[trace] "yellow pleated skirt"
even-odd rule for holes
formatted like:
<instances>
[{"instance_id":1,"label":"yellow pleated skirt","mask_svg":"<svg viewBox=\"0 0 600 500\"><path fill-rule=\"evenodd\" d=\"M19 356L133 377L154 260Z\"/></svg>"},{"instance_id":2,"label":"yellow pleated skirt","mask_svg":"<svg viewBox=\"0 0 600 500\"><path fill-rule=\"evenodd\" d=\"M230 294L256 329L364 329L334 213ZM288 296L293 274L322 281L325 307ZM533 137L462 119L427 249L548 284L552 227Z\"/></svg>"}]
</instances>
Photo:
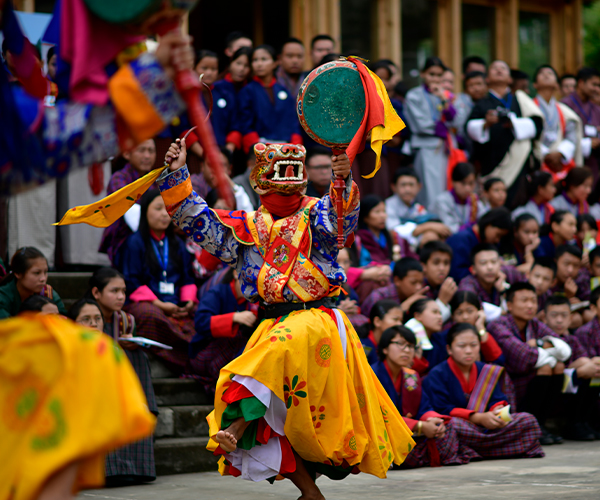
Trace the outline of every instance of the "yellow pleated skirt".
<instances>
[{"instance_id":1,"label":"yellow pleated skirt","mask_svg":"<svg viewBox=\"0 0 600 500\"><path fill-rule=\"evenodd\" d=\"M224 367L221 371L216 390L215 409L208 418L211 438L218 432L223 412L227 405L221 398L236 375L253 379L264 385L285 404L287 411L285 418L285 435L292 447L304 460L335 466L357 466L359 471L384 478L392 463L401 464L414 445L410 431L368 364L360 339L344 313L339 313L337 321L342 320L345 327L345 338L340 336L335 316L321 309L310 309L294 312L278 320L263 320L249 341L243 354ZM213 451L218 447L212 438L207 448ZM227 469L221 467L222 474Z\"/></svg>"},{"instance_id":2,"label":"yellow pleated skirt","mask_svg":"<svg viewBox=\"0 0 600 500\"><path fill-rule=\"evenodd\" d=\"M36 497L47 480L53 475L71 463L80 463L73 493L81 489L99 487L104 484L104 456L112 450L152 434L156 418L148 411L146 399L138 378L123 351L105 334L87 329L61 317L52 315L29 315L0 321L0 500L28 500Z\"/></svg>"}]
</instances>

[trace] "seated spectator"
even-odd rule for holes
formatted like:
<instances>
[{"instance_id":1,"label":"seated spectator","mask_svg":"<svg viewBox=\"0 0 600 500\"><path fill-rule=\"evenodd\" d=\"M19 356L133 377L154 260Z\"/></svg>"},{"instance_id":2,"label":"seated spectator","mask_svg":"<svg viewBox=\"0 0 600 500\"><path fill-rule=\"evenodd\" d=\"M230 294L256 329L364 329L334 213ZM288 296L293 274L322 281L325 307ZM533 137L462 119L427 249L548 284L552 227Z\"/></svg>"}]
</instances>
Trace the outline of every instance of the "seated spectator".
<instances>
[{"instance_id":1,"label":"seated spectator","mask_svg":"<svg viewBox=\"0 0 600 500\"><path fill-rule=\"evenodd\" d=\"M501 243L501 251L503 260L505 264L513 266L520 272L525 273L531 268L537 254L537 250L541 241L539 237L539 225L534 216L528 213L523 213L514 220L512 234L507 236Z\"/></svg>"},{"instance_id":2,"label":"seated spectator","mask_svg":"<svg viewBox=\"0 0 600 500\"><path fill-rule=\"evenodd\" d=\"M395 231L413 246L425 243L429 241L447 238L451 233L449 228L440 222L432 220L435 216L429 214L424 206L415 201L421 188L420 180L414 169L409 167L401 167L395 172L391 189L394 194L385 200L387 217L386 226L389 231Z\"/></svg>"},{"instance_id":3,"label":"seated spectator","mask_svg":"<svg viewBox=\"0 0 600 500\"><path fill-rule=\"evenodd\" d=\"M427 392L423 389L420 375L410 368L416 345L416 339L414 333L404 326L395 326L389 328L384 332L378 347L379 360L371 367L394 404L403 417L405 422L412 431L417 443L411 451L402 465L403 468L409 468L446 465L456 465L468 463L471 458L480 458L477 454L459 442L447 416L441 415L432 410Z\"/></svg>"},{"instance_id":4,"label":"seated spectator","mask_svg":"<svg viewBox=\"0 0 600 500\"><path fill-rule=\"evenodd\" d=\"M342 293L338 296L338 308L344 312L353 325L357 328L369 322L368 318L361 314L359 304L360 302L358 294L350 284L349 279L341 285L346 294ZM353 269L352 273L356 276L355 271L367 271L361 269L351 268L351 260L349 248L341 248L338 253L337 261L348 277L351 269ZM388 271L388 276L391 276L391 269L387 266L377 266ZM389 277L383 280L384 285L389 283ZM365 273L358 273L359 280Z\"/></svg>"},{"instance_id":5,"label":"seated spectator","mask_svg":"<svg viewBox=\"0 0 600 500\"><path fill-rule=\"evenodd\" d=\"M451 175L452 183L452 189L439 193L435 199L431 208L431 211L438 216L445 225L454 233L472 226L485 211L484 205L475 193L476 182L475 169L471 163L458 163L454 168Z\"/></svg>"},{"instance_id":6,"label":"seated spectator","mask_svg":"<svg viewBox=\"0 0 600 500\"><path fill-rule=\"evenodd\" d=\"M149 362L147 355L135 343L118 340L130 338L137 334L135 318L122 310L126 297L126 285L123 275L113 268L105 267L97 270L90 279L88 292L85 296L94 298L103 316L103 332L113 338L123 349L137 375L147 400L149 411L158 417L158 411ZM152 481L156 478L153 439L149 437L128 445L109 454L106 458L105 473L107 485L114 486L136 484Z\"/></svg>"},{"instance_id":7,"label":"seated spectator","mask_svg":"<svg viewBox=\"0 0 600 500\"><path fill-rule=\"evenodd\" d=\"M567 363L568 369L565 369L565 376L570 371L571 384L576 388L576 392L564 394L562 399L563 407L569 408L567 426L565 430L565 437L572 440L583 441L590 441L600 438L600 434L589 425L594 408L598 401L599 393L599 386L590 386L590 379L600 377L600 365L593 362L577 336L570 334L569 327L571 310L569 301L566 297L553 295L547 300L545 308L545 323L570 346L572 353ZM600 299L600 289L595 294L596 298Z\"/></svg>"},{"instance_id":8,"label":"seated spectator","mask_svg":"<svg viewBox=\"0 0 600 500\"><path fill-rule=\"evenodd\" d=\"M246 300L241 291L241 285L237 271L230 268L221 283L208 290L201 300L196 311L194 321L196 333L191 341L189 353L191 362L191 367L208 394L214 394L220 370L231 361L242 351L257 325L257 308Z\"/></svg>"},{"instance_id":9,"label":"seated spectator","mask_svg":"<svg viewBox=\"0 0 600 500\"><path fill-rule=\"evenodd\" d=\"M517 406L520 411L527 411L535 416L542 430L540 441L542 445L558 444L562 442L562 437L551 434L545 427L546 420L553 405L561 394L564 377L564 363L570 356L570 349L566 343L561 341L553 331L535 318L538 303L534 287L528 283L517 283L508 290L507 299L508 314L488 324L488 331L495 339L502 350L506 359L505 366L515 386L517 401ZM554 349L557 345L561 348Z\"/></svg>"},{"instance_id":10,"label":"seated spectator","mask_svg":"<svg viewBox=\"0 0 600 500\"><path fill-rule=\"evenodd\" d=\"M596 221L592 215L588 213L588 214L577 215L577 243L583 252L582 265L587 267L589 264L589 253L597 246L598 226Z\"/></svg>"},{"instance_id":11,"label":"seated spectator","mask_svg":"<svg viewBox=\"0 0 600 500\"><path fill-rule=\"evenodd\" d=\"M5 264L1 257L0 258L0 280L4 278L5 277L7 273Z\"/></svg>"},{"instance_id":12,"label":"seated spectator","mask_svg":"<svg viewBox=\"0 0 600 500\"><path fill-rule=\"evenodd\" d=\"M417 335L417 347L413 363L413 367L418 373L422 375L426 374L429 369L429 363L428 359L432 352L433 338L441 333L443 324L442 317L439 307L435 301L428 298L424 298L416 301L411 305L404 319L405 325L408 325L413 332L417 333L418 328L426 335L428 342L424 343ZM417 323L413 321L412 324L408 323L413 318Z\"/></svg>"},{"instance_id":13,"label":"seated spectator","mask_svg":"<svg viewBox=\"0 0 600 500\"><path fill-rule=\"evenodd\" d=\"M600 309L600 288L595 288L591 295L590 301L592 310L595 315L593 320L576 330L575 335L583 347L589 359L593 362L597 369L600 369L600 323L598 317ZM600 417L597 405L594 405L588 415L585 415L588 425L594 432L595 439L598 439L598 432L600 429ZM593 387L589 386L589 391L595 393L595 401L598 401L597 391L599 386ZM598 373L594 377L598 378Z\"/></svg>"},{"instance_id":14,"label":"seated spectator","mask_svg":"<svg viewBox=\"0 0 600 500\"><path fill-rule=\"evenodd\" d=\"M506 202L507 194L506 186L503 180L497 177L493 177L486 180L483 185L483 190L482 203L484 207L484 211L483 213L489 211L490 209L504 207Z\"/></svg>"},{"instance_id":15,"label":"seated spectator","mask_svg":"<svg viewBox=\"0 0 600 500\"><path fill-rule=\"evenodd\" d=\"M423 269L418 260L411 257L405 257L394 263L392 282L390 285L374 290L364 301L361 308L363 314L369 315L374 304L381 299L390 299L400 303L404 312L408 311L412 303L417 300L425 297L428 287L424 286L423 277Z\"/></svg>"},{"instance_id":16,"label":"seated spectator","mask_svg":"<svg viewBox=\"0 0 600 500\"><path fill-rule=\"evenodd\" d=\"M550 222L547 228L547 234L541 236L540 240L540 244L537 250L538 256L545 257L556 258L556 250L559 246L571 243L574 239L577 233L576 218L572 213L564 210L558 210L553 213L550 218Z\"/></svg>"},{"instance_id":17,"label":"seated spectator","mask_svg":"<svg viewBox=\"0 0 600 500\"><path fill-rule=\"evenodd\" d=\"M33 247L23 247L15 252L10 262L10 273L5 277L0 285L0 320L19 314L20 304L33 295L43 295L52 299L61 314L67 314L64 305L59 295L51 286L47 284L48 266L46 258L40 251Z\"/></svg>"},{"instance_id":18,"label":"seated spectator","mask_svg":"<svg viewBox=\"0 0 600 500\"><path fill-rule=\"evenodd\" d=\"M123 156L128 162L124 167L113 174L107 187L107 196L115 192L138 179L149 172L154 166L156 159L156 147L153 139L148 139L138 145L130 151L123 152ZM99 252L108 254L111 261L112 265L118 269L122 269L122 247L129 235L137 229L134 225L133 229L127 224L124 216L105 229L102 238L100 245ZM130 209L133 213L140 208L135 206Z\"/></svg>"},{"instance_id":19,"label":"seated spectator","mask_svg":"<svg viewBox=\"0 0 600 500\"><path fill-rule=\"evenodd\" d=\"M425 283L429 288L426 295L436 301L441 310L443 321L446 322L450 317L450 313L448 305L458 287L453 279L448 276L452 259L452 250L445 242L437 241L432 241L425 244L421 249L419 253L425 279Z\"/></svg>"},{"instance_id":20,"label":"seated spectator","mask_svg":"<svg viewBox=\"0 0 600 500\"><path fill-rule=\"evenodd\" d=\"M539 225L550 224L550 219L555 210L550 203L554 198L556 193L556 188L551 173L540 171L535 171L531 176L531 180L529 184L530 198L526 204L513 210L513 219L524 213L529 213L535 217Z\"/></svg>"},{"instance_id":21,"label":"seated spectator","mask_svg":"<svg viewBox=\"0 0 600 500\"><path fill-rule=\"evenodd\" d=\"M246 191L240 186L231 181L230 182L232 187L236 206L229 210L242 210L246 212L251 212L255 210ZM204 194L200 194L203 198L207 199L210 191L216 189L216 183L214 175L208 166L206 159L203 159L201 166L201 171L204 179L208 187L208 191ZM223 147L220 150L220 157L223 169L229 177L231 173L232 169L232 153L227 149ZM214 206L216 208L222 209L224 207Z\"/></svg>"},{"instance_id":22,"label":"seated spectator","mask_svg":"<svg viewBox=\"0 0 600 500\"><path fill-rule=\"evenodd\" d=\"M394 246L400 244L400 256L406 256L409 250L406 241L402 240L394 233L390 234L386 228L386 216L385 205L383 201L379 196L370 194L362 197L361 201L359 217L359 228L356 234L360 239L361 247L359 267L367 266L371 264L388 265L392 262L394 255Z\"/></svg>"},{"instance_id":23,"label":"seated spectator","mask_svg":"<svg viewBox=\"0 0 600 500\"><path fill-rule=\"evenodd\" d=\"M378 357L377 351L380 339L384 331L393 326L402 325L403 321L403 312L398 302L386 298L375 303L370 312L370 329L367 337L361 340L367 359L371 365L377 361Z\"/></svg>"},{"instance_id":24,"label":"seated spectator","mask_svg":"<svg viewBox=\"0 0 600 500\"><path fill-rule=\"evenodd\" d=\"M308 178L308 182L305 195L313 197L320 198L329 193L331 183L332 173L331 151L323 146L315 146L307 151L305 162Z\"/></svg>"},{"instance_id":25,"label":"seated spectator","mask_svg":"<svg viewBox=\"0 0 600 500\"><path fill-rule=\"evenodd\" d=\"M30 312L37 312L41 314L60 314L57 306L50 298L43 295L36 295L31 296L21 303L21 305L19 309L19 313Z\"/></svg>"},{"instance_id":26,"label":"seated spectator","mask_svg":"<svg viewBox=\"0 0 600 500\"><path fill-rule=\"evenodd\" d=\"M140 335L173 347L173 350L151 349L176 373L184 373L189 363L189 344L194 334L194 329L192 317L196 307L196 297L197 289L191 273L191 259L182 240L174 236L171 221L158 190L150 190L142 198L140 228L127 239L124 255L124 275L130 302L125 309L135 317L138 329Z\"/></svg>"},{"instance_id":27,"label":"seated spectator","mask_svg":"<svg viewBox=\"0 0 600 500\"><path fill-rule=\"evenodd\" d=\"M557 269L555 261L553 259L546 257L536 258L531 269L527 275L527 280L535 289L538 300L538 319L543 319L544 313L545 303L549 295L548 292L555 282Z\"/></svg>"},{"instance_id":28,"label":"seated spectator","mask_svg":"<svg viewBox=\"0 0 600 500\"><path fill-rule=\"evenodd\" d=\"M588 261L590 272L592 279L600 277L600 246L595 247L589 254ZM595 284L590 287L595 288L600 284L600 280L597 279Z\"/></svg>"},{"instance_id":29,"label":"seated spectator","mask_svg":"<svg viewBox=\"0 0 600 500\"><path fill-rule=\"evenodd\" d=\"M589 300L590 294L590 278L589 273L586 269L581 267L582 255L582 251L574 245L562 245L556 249L556 267L557 265L556 279L554 284L547 293L550 295L557 294L564 294L570 301L573 304ZM585 308L572 313L571 322L571 328L575 328L592 319L593 315L589 309Z\"/></svg>"},{"instance_id":30,"label":"seated spectator","mask_svg":"<svg viewBox=\"0 0 600 500\"><path fill-rule=\"evenodd\" d=\"M103 332L104 325L104 321L100 307L94 299L90 298L82 298L73 304L67 313L68 318L81 325Z\"/></svg>"},{"instance_id":31,"label":"seated spectator","mask_svg":"<svg viewBox=\"0 0 600 500\"><path fill-rule=\"evenodd\" d=\"M525 277L520 273L512 271L509 278L504 270L509 271L507 267L502 268L502 262L497 247L492 244L481 243L474 247L471 253L472 262L471 271L471 275L462 279L458 287L458 291L470 291L476 294L482 302L486 302L494 305L500 307L502 302L502 295L510 284L520 281L524 281Z\"/></svg>"},{"instance_id":32,"label":"seated spectator","mask_svg":"<svg viewBox=\"0 0 600 500\"><path fill-rule=\"evenodd\" d=\"M593 183L593 173L588 167L576 167L569 171L562 183L562 192L549 203L557 210L565 210L576 216L583 214L589 213L588 197L592 191Z\"/></svg>"},{"instance_id":33,"label":"seated spectator","mask_svg":"<svg viewBox=\"0 0 600 500\"><path fill-rule=\"evenodd\" d=\"M541 434L539 426L534 417L527 413L510 413L510 422L502 418L502 413L508 413L506 409L507 401L500 388L499 381L503 370L501 366L487 364L477 361L480 349L480 338L474 326L459 322L448 331L447 344L449 359L433 369L424 382L424 388L429 394L433 408L440 413L454 417L451 422L458 435L459 442L472 449L483 458L534 457L543 457L544 453L538 440Z\"/></svg>"},{"instance_id":34,"label":"seated spectator","mask_svg":"<svg viewBox=\"0 0 600 500\"><path fill-rule=\"evenodd\" d=\"M235 184L241 186L247 194L255 211L260 205L259 195L254 190L250 184L249 176L256 163L256 155L251 144L246 160L246 170L241 174L232 179ZM201 197L200 193L198 193Z\"/></svg>"},{"instance_id":35,"label":"seated spectator","mask_svg":"<svg viewBox=\"0 0 600 500\"><path fill-rule=\"evenodd\" d=\"M488 243L496 245L500 242L501 238L508 234L512 227L510 212L505 208L497 208L491 210L483 215L476 224L450 236L447 241L448 245L452 248L453 252L452 267L451 265L450 275L456 282L460 282L463 278L469 274L469 268L471 265L471 253L474 247L479 243Z\"/></svg>"}]
</instances>

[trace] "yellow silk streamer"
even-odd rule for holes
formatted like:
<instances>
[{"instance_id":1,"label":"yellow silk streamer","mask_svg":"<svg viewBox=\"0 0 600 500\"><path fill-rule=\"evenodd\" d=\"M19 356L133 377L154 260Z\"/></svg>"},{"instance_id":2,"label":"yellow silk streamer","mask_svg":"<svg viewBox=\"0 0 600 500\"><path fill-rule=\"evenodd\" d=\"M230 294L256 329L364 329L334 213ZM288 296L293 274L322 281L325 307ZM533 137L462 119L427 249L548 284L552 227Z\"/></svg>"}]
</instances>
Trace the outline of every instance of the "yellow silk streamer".
<instances>
[{"instance_id":1,"label":"yellow silk streamer","mask_svg":"<svg viewBox=\"0 0 600 500\"><path fill-rule=\"evenodd\" d=\"M84 223L94 227L103 228L108 227L124 215L143 194L154 184L156 180L162 173L165 168L160 168L152 171L134 182L129 184L117 191L97 202L88 205L75 207L68 210L60 221L52 225L66 225Z\"/></svg>"},{"instance_id":2,"label":"yellow silk streamer","mask_svg":"<svg viewBox=\"0 0 600 500\"><path fill-rule=\"evenodd\" d=\"M371 130L371 149L376 153L376 162L374 170L370 174L361 176L364 178L372 178L378 171L381 165L381 153L383 144L390 140L406 126L403 121L398 115L392 105L385 87L380 78L372 71L368 70L370 75L374 82L379 96L383 103L385 120L383 126L380 125L375 127Z\"/></svg>"}]
</instances>

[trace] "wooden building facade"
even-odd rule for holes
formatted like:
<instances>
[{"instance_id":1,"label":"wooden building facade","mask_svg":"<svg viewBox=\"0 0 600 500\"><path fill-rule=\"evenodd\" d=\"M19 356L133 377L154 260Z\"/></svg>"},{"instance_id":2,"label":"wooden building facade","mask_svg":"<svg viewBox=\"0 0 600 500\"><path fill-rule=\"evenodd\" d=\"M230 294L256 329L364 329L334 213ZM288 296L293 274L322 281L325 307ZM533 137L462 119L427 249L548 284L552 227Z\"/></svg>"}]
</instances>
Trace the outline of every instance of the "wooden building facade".
<instances>
[{"instance_id":1,"label":"wooden building facade","mask_svg":"<svg viewBox=\"0 0 600 500\"><path fill-rule=\"evenodd\" d=\"M195 39L196 48L208 48L223 54L225 36L231 31L240 30L248 34L256 44L269 43L277 48L289 36L301 39L308 48L313 35L328 33L337 41L337 50L343 53L353 53L371 60L386 58L393 60L399 67L404 79L411 83L416 81L419 69L428 55L437 55L460 76L463 56L479 55L488 60L503 59L513 68L519 68L530 73L540 64L550 63L561 73L576 71L583 63L582 25L584 4L591 0L229 0L218 2L200 1L189 16L188 29ZM30 11L51 11L53 0L14 0L17 8Z\"/></svg>"}]
</instances>

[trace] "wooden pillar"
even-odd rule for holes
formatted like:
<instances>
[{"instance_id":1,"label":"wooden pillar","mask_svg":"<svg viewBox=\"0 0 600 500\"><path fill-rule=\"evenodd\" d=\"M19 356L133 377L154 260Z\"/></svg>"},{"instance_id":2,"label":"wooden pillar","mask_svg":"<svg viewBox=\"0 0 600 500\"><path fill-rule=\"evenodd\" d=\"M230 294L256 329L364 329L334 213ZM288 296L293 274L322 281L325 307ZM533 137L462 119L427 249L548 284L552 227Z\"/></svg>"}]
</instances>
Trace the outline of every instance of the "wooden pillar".
<instances>
[{"instance_id":1,"label":"wooden pillar","mask_svg":"<svg viewBox=\"0 0 600 500\"><path fill-rule=\"evenodd\" d=\"M550 63L555 70L561 75L564 71L564 60L563 43L561 43L564 37L564 30L561 22L563 9L560 7L553 11L550 15Z\"/></svg>"},{"instance_id":2,"label":"wooden pillar","mask_svg":"<svg viewBox=\"0 0 600 500\"><path fill-rule=\"evenodd\" d=\"M584 65L583 40L583 0L574 0L573 5L573 36L575 48L574 55L574 60L575 64L571 71L575 72Z\"/></svg>"},{"instance_id":3,"label":"wooden pillar","mask_svg":"<svg viewBox=\"0 0 600 500\"><path fill-rule=\"evenodd\" d=\"M15 0L14 2L14 6L15 10L26 12L31 12L29 13L35 12L35 0Z\"/></svg>"},{"instance_id":4,"label":"wooden pillar","mask_svg":"<svg viewBox=\"0 0 600 500\"><path fill-rule=\"evenodd\" d=\"M264 43L264 36L263 13L263 4L262 0L254 0L254 24L253 22L254 29L253 38L255 47Z\"/></svg>"},{"instance_id":5,"label":"wooden pillar","mask_svg":"<svg viewBox=\"0 0 600 500\"><path fill-rule=\"evenodd\" d=\"M438 6L437 25L438 29L437 48L437 54L448 67L454 71L455 75L455 91L459 92L461 89L460 83L462 74L462 60L463 56L462 43L462 0L438 0Z\"/></svg>"},{"instance_id":6,"label":"wooden pillar","mask_svg":"<svg viewBox=\"0 0 600 500\"><path fill-rule=\"evenodd\" d=\"M398 65L401 63L401 33L400 0L377 0L376 9L376 30L377 36L374 42L374 52L373 59L380 59L384 58L392 60Z\"/></svg>"},{"instance_id":7,"label":"wooden pillar","mask_svg":"<svg viewBox=\"0 0 600 500\"><path fill-rule=\"evenodd\" d=\"M310 43L313 37L318 34L328 34L335 40L337 52L341 49L341 29L340 0L291 0L290 7L290 33L292 37L299 38L304 43L307 54L305 65L305 69L310 69L311 66L309 54L310 50Z\"/></svg>"},{"instance_id":8,"label":"wooden pillar","mask_svg":"<svg viewBox=\"0 0 600 500\"><path fill-rule=\"evenodd\" d=\"M517 68L519 64L519 0L505 0L498 5L496 17L496 59L504 60L512 68Z\"/></svg>"}]
</instances>

